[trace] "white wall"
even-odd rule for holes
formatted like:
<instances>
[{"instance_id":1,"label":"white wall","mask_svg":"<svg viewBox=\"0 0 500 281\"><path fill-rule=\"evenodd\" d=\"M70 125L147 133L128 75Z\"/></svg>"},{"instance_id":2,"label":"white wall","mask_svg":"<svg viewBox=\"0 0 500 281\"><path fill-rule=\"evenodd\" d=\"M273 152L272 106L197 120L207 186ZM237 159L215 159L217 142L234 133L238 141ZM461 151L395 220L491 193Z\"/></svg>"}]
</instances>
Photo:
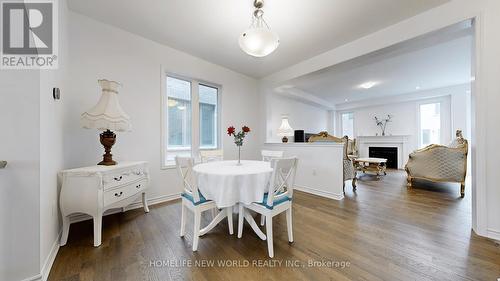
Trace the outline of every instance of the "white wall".
<instances>
[{"instance_id":1,"label":"white wall","mask_svg":"<svg viewBox=\"0 0 500 281\"><path fill-rule=\"evenodd\" d=\"M103 78L119 81L124 85L119 94L121 106L131 116L132 132L117 133L117 141L113 148L113 154L116 161L131 160L144 160L149 162L151 175L149 197L160 199L175 196L181 191L181 184L174 169L161 170L161 111L161 96L160 89L162 76L161 67L163 66L167 72L208 81L222 86L222 134L223 146L226 158L233 159L237 157L237 150L231 138L225 134L225 128L231 125L237 126L248 125L252 130L245 141L242 152L243 158L256 159L260 157L261 137L263 131L260 126L261 106L256 80L157 43L75 13L70 13L70 26L71 74L68 92L66 98L67 109L64 128L65 137L65 160L67 168L96 164L102 157L103 150L99 142L98 130L87 130L80 127L80 114L94 105L101 94L96 80Z\"/></svg>"},{"instance_id":2,"label":"white wall","mask_svg":"<svg viewBox=\"0 0 500 281\"><path fill-rule=\"evenodd\" d=\"M44 279L46 278L58 248L58 244L60 231L60 214L58 204L59 189L57 179L58 172L64 168L63 141L64 134L63 130L64 118L64 112L66 105L68 70L69 66L68 33L68 8L65 0L58 1L59 23L59 68L56 70L46 70L40 71L40 155L41 162L40 169L40 269ZM52 96L52 90L55 86L61 89L61 100L54 100Z\"/></svg>"},{"instance_id":3,"label":"white wall","mask_svg":"<svg viewBox=\"0 0 500 281\"><path fill-rule=\"evenodd\" d=\"M0 147L0 159L9 161L7 168L0 171L0 203L1 209L0 230L0 280L23 280L27 278L46 278L50 266L53 247L58 240L59 228L57 173L62 167L62 146L62 101L55 102L52 97L52 87L61 87L64 95L63 79L67 69L67 40L66 31L67 21L66 16L67 12L66 1L58 0L59 18L59 70L0 70L0 121L0 128L2 143Z\"/></svg>"},{"instance_id":4,"label":"white wall","mask_svg":"<svg viewBox=\"0 0 500 281\"><path fill-rule=\"evenodd\" d=\"M20 280L35 275L39 273L40 248L40 222L39 218L40 202L39 180L40 176L40 152L39 139L40 135L39 116L39 82L40 76L39 71L17 70L0 70L0 83L1 87L0 96L0 134L1 138L0 159L8 161L8 166L0 171L0 280Z\"/></svg>"},{"instance_id":5,"label":"white wall","mask_svg":"<svg viewBox=\"0 0 500 281\"><path fill-rule=\"evenodd\" d=\"M500 34L497 29L500 24L500 1L494 0L479 0L475 1L461 0L453 0L444 4L391 26L287 68L265 78L267 84L279 85L287 81L298 77L398 43L407 40L470 18L477 18L479 22L475 27L478 32L476 36L476 49L475 53L477 68L475 72L476 79L472 86L472 104L474 109L472 113L471 132L472 173L472 188L468 189L473 198L473 229L480 235L500 239L500 192L497 183L497 161L500 157L500 152L497 148L497 141L500 137L500 131L495 129L500 119L498 108L500 104L500 85L497 80L500 75Z\"/></svg>"},{"instance_id":6,"label":"white wall","mask_svg":"<svg viewBox=\"0 0 500 281\"><path fill-rule=\"evenodd\" d=\"M277 136L277 129L280 128L282 115L288 115L290 126L295 130L303 130L307 133L318 133L322 131L327 131L331 125L329 120L330 114L328 110L277 94L269 93L266 97L267 118L266 121L266 142L281 142L281 137ZM288 140L293 141L293 136Z\"/></svg>"},{"instance_id":7,"label":"white wall","mask_svg":"<svg viewBox=\"0 0 500 281\"><path fill-rule=\"evenodd\" d=\"M389 103L382 105L367 106L351 108L336 112L337 116L336 121L337 122L335 134L341 136L340 114L344 112L354 112L354 136L369 136L380 135L381 131L374 121L374 116L384 119L389 113L392 117L386 128L386 135L409 135L408 151L412 151L418 148L419 115L418 110L420 104L424 103L441 102L441 107L442 131L441 144L447 144L454 138L456 129L461 129L464 133L464 137L468 137L467 131L469 131L466 112L467 112L467 94L464 89L463 91L451 92L446 96L401 102Z\"/></svg>"}]
</instances>

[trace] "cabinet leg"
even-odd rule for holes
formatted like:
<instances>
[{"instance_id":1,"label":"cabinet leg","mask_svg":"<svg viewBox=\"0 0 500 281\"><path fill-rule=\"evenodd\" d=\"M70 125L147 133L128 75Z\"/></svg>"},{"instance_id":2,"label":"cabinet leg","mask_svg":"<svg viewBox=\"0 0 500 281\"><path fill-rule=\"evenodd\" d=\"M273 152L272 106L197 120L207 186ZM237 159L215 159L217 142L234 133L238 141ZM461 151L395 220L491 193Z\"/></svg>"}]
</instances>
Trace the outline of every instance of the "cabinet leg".
<instances>
[{"instance_id":1,"label":"cabinet leg","mask_svg":"<svg viewBox=\"0 0 500 281\"><path fill-rule=\"evenodd\" d=\"M465 182L461 182L461 188L460 192L461 194L461 198L464 198L465 194Z\"/></svg>"},{"instance_id":2,"label":"cabinet leg","mask_svg":"<svg viewBox=\"0 0 500 281\"><path fill-rule=\"evenodd\" d=\"M62 234L60 241L60 246L64 246L67 242L68 237L69 233L69 229L70 225L69 216L63 216L62 221L63 225L63 229Z\"/></svg>"},{"instance_id":3,"label":"cabinet leg","mask_svg":"<svg viewBox=\"0 0 500 281\"><path fill-rule=\"evenodd\" d=\"M142 200L144 211L147 213L149 213L149 209L147 201L146 194L144 191L142 194Z\"/></svg>"},{"instance_id":4,"label":"cabinet leg","mask_svg":"<svg viewBox=\"0 0 500 281\"><path fill-rule=\"evenodd\" d=\"M97 247L101 245L102 224L102 214L98 214L93 217L94 229L94 247Z\"/></svg>"}]
</instances>

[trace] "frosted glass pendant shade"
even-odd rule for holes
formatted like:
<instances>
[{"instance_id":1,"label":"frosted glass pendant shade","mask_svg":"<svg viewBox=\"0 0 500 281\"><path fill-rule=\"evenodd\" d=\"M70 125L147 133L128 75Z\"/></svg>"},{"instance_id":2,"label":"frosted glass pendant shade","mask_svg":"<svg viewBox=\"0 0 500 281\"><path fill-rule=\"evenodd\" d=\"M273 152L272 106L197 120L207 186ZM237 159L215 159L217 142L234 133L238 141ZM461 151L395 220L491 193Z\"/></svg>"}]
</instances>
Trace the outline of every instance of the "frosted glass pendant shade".
<instances>
[{"instance_id":1,"label":"frosted glass pendant shade","mask_svg":"<svg viewBox=\"0 0 500 281\"><path fill-rule=\"evenodd\" d=\"M270 54L275 50L276 50L279 44L279 39L277 35L269 29L265 27L261 27L253 28L251 27L242 34L239 38L239 44L241 49L246 53L252 56L257 57L262 57L266 56Z\"/></svg>"}]
</instances>

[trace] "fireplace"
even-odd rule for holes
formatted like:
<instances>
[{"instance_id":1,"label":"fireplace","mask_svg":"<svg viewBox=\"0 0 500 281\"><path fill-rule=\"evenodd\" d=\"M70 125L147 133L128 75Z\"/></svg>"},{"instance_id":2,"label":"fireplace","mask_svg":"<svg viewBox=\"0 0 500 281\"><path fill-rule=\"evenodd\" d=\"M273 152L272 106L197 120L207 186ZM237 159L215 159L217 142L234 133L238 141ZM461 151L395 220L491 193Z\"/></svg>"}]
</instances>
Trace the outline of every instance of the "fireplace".
<instances>
[{"instance_id":1,"label":"fireplace","mask_svg":"<svg viewBox=\"0 0 500 281\"><path fill-rule=\"evenodd\" d=\"M383 158L387 159L387 168L392 168L397 169L398 167L398 148L396 147L369 147L369 157L378 158Z\"/></svg>"}]
</instances>

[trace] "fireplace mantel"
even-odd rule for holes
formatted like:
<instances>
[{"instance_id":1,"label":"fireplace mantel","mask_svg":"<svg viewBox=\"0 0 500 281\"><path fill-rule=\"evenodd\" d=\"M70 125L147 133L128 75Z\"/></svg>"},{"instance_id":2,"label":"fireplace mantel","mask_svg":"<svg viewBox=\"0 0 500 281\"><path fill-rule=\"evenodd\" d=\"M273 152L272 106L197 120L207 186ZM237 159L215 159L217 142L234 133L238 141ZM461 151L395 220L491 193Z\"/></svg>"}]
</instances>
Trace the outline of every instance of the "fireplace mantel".
<instances>
[{"instance_id":1,"label":"fireplace mantel","mask_svg":"<svg viewBox=\"0 0 500 281\"><path fill-rule=\"evenodd\" d=\"M370 155L368 153L369 147L396 147L398 150L398 169L403 169L406 162L408 158L408 144L411 137L410 135L389 135L385 136L358 136L357 139L358 152L360 157L367 157Z\"/></svg>"}]
</instances>

